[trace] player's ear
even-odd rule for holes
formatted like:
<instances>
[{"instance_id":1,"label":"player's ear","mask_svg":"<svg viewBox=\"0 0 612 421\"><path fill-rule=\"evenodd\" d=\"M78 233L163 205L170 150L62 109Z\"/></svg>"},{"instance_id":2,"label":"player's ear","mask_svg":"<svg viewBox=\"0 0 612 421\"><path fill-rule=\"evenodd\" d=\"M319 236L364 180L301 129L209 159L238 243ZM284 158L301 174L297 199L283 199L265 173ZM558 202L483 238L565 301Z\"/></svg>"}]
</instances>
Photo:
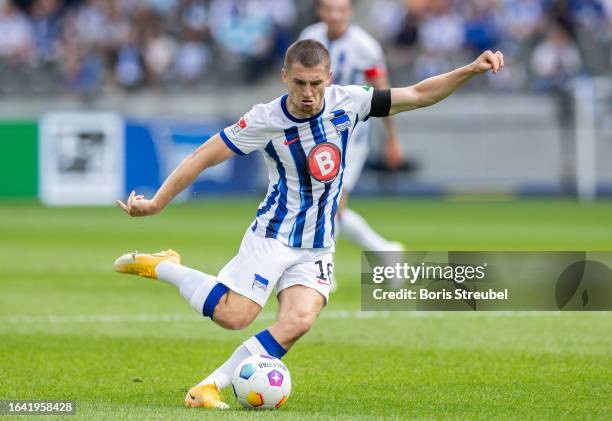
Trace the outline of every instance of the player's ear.
<instances>
[{"instance_id":1,"label":"player's ear","mask_svg":"<svg viewBox=\"0 0 612 421\"><path fill-rule=\"evenodd\" d=\"M326 86L330 86L332 85L333 77L332 77L333 75L331 70L330 69L328 76L327 83L326 81Z\"/></svg>"},{"instance_id":2,"label":"player's ear","mask_svg":"<svg viewBox=\"0 0 612 421\"><path fill-rule=\"evenodd\" d=\"M287 83L287 71L285 67L283 66L281 70L281 78L283 81L283 82Z\"/></svg>"}]
</instances>

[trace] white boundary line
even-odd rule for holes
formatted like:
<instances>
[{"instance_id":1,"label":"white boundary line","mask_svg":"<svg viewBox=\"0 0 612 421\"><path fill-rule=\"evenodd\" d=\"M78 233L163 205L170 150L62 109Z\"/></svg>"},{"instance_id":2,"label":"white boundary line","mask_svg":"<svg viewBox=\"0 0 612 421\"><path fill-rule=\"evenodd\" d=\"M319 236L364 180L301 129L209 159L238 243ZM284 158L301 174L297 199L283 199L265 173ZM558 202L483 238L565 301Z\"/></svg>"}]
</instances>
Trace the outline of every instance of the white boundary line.
<instances>
[{"instance_id":1,"label":"white boundary line","mask_svg":"<svg viewBox=\"0 0 612 421\"><path fill-rule=\"evenodd\" d=\"M205 319L201 316L175 313L177 314L101 314L77 315L23 315L0 317L0 325L5 324L13 325L26 324L105 324L142 322L146 323L181 322L199 322ZM485 312L444 312L422 311L400 312L382 311L370 312L334 310L321 313L320 318L326 320L386 319L420 319L466 317L489 318L520 317L558 317L565 313L579 313L577 312L543 311L507 311ZM264 312L258 316L257 320L273 320L276 315L270 312ZM612 313L604 312L589 312L590 315L605 317Z\"/></svg>"}]
</instances>

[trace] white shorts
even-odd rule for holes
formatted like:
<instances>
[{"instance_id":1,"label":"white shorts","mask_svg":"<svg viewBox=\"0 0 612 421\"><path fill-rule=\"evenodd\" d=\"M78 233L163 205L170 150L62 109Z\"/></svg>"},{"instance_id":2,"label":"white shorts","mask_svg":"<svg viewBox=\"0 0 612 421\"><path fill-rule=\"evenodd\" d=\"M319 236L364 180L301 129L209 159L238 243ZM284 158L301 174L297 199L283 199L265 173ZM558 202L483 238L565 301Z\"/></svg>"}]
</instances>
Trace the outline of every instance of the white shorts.
<instances>
[{"instance_id":1,"label":"white shorts","mask_svg":"<svg viewBox=\"0 0 612 421\"><path fill-rule=\"evenodd\" d=\"M347 147L346 158L347 165L343 177L343 182L344 190L348 192L352 191L358 181L369 153L369 139L370 131L368 126L355 129L360 131L353 134Z\"/></svg>"},{"instance_id":2,"label":"white shorts","mask_svg":"<svg viewBox=\"0 0 612 421\"><path fill-rule=\"evenodd\" d=\"M290 247L275 239L258 236L249 228L243 238L238 254L229 261L217 276L218 280L233 291L250 299L263 308L271 293L275 287L277 295L283 290L294 285L301 285L314 289L322 295L327 304L333 275L333 257L334 247L315 249L307 249Z\"/></svg>"}]
</instances>

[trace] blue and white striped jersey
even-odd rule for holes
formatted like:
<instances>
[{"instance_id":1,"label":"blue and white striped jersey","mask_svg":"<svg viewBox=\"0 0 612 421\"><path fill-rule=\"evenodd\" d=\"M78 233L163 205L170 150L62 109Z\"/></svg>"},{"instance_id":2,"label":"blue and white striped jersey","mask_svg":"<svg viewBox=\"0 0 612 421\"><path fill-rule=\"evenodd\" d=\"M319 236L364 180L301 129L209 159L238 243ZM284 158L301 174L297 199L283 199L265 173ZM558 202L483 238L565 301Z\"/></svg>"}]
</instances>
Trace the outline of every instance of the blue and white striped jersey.
<instances>
[{"instance_id":1,"label":"blue and white striped jersey","mask_svg":"<svg viewBox=\"0 0 612 421\"><path fill-rule=\"evenodd\" d=\"M332 85L325 90L323 109L316 115L307 119L301 119L291 115L286 106L287 94L266 104L257 104L235 124L224 129L220 134L225 143L237 154L247 154L256 150L261 150L268 168L270 181L266 197L260 204L252 229L259 236L277 239L290 247L311 248L326 248L334 245L334 220L342 190L342 177L347 163L345 159L347 146L356 124L369 118L373 91L370 87ZM340 158L337 163L340 168L336 178L326 183L317 180L309 169L309 163L318 161L309 160L311 151L318 145L328 141L340 150ZM322 161L323 172L336 164Z\"/></svg>"}]
</instances>

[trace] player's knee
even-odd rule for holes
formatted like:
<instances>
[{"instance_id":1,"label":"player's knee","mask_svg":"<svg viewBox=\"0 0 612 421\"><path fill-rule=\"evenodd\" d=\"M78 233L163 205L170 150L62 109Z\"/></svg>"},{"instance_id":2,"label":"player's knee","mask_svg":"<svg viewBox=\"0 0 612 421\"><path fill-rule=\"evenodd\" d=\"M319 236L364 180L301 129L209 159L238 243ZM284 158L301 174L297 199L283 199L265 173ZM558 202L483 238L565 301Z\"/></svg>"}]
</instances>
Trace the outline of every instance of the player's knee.
<instances>
[{"instance_id":1,"label":"player's knee","mask_svg":"<svg viewBox=\"0 0 612 421\"><path fill-rule=\"evenodd\" d=\"M215 314L213 318L214 321L221 326L229 330L242 330L249 326L252 322L253 318L248 315L235 313L231 314L220 313L219 315Z\"/></svg>"},{"instance_id":2,"label":"player's knee","mask_svg":"<svg viewBox=\"0 0 612 421\"><path fill-rule=\"evenodd\" d=\"M257 314L252 314L246 311L234 311L234 309L223 307L217 307L213 316L213 320L219 325L229 330L243 330L251 324L255 318Z\"/></svg>"},{"instance_id":3,"label":"player's knee","mask_svg":"<svg viewBox=\"0 0 612 421\"><path fill-rule=\"evenodd\" d=\"M299 338L310 330L316 318L316 315L305 313L300 314L296 314L288 316L282 321L286 331L287 331L288 335L297 338Z\"/></svg>"}]
</instances>

